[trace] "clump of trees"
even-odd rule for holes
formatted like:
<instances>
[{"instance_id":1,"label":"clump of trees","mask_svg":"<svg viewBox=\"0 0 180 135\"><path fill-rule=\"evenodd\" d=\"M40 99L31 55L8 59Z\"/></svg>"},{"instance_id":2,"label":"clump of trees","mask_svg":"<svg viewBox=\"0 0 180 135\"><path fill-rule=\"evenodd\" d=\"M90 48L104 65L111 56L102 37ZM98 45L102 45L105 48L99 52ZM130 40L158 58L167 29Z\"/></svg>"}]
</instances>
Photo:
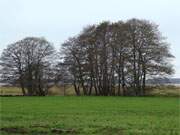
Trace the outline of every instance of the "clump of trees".
<instances>
[{"instance_id":1,"label":"clump of trees","mask_svg":"<svg viewBox=\"0 0 180 135\"><path fill-rule=\"evenodd\" d=\"M173 69L168 60L174 56L169 52L169 45L165 41L158 29L158 26L155 24L145 20L132 19L125 22L120 21L115 23L103 22L99 24L86 27L78 36L71 38L62 45L64 58L64 63L67 63L69 71L73 76L73 84L77 95L90 95L94 93L97 95L133 95L140 96L145 94L146 80L147 79L155 76L168 75L173 73Z\"/></svg>"},{"instance_id":2,"label":"clump of trees","mask_svg":"<svg viewBox=\"0 0 180 135\"><path fill-rule=\"evenodd\" d=\"M24 95L46 95L49 87L54 84L56 84L60 81L72 84L77 95L101 95L105 96L112 95L131 95L140 96L145 95L146 85L146 80L149 78L169 75L173 73L172 66L169 61L173 56L169 51L169 45L159 31L157 25L146 20L132 19L125 22L121 21L113 23L109 22L103 22L97 25L88 26L78 35L69 39L62 44L60 53L60 63L55 60L56 53L54 48L51 43L42 38L33 38L35 37L26 38L20 41L10 45L3 52L1 58L1 78L7 82L20 84Z\"/></svg>"}]
</instances>

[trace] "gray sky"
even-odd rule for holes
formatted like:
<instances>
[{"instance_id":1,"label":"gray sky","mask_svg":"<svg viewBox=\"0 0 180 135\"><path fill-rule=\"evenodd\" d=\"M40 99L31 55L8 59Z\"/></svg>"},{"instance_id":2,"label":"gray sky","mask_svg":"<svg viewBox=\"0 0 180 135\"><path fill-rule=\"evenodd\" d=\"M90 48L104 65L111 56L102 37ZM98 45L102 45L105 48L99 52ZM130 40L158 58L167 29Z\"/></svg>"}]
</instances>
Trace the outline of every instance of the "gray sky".
<instances>
[{"instance_id":1,"label":"gray sky","mask_svg":"<svg viewBox=\"0 0 180 135\"><path fill-rule=\"evenodd\" d=\"M89 24L94 24L106 20L112 21L125 20L135 17L141 19L147 19L156 23L160 25L159 28L163 35L169 39L167 40L171 45L171 51L176 58L173 62L175 66L176 73L173 77L180 77L180 47L177 45L180 44L180 34L178 35L180 32L180 0L0 0L0 54L7 45L23 38L27 36L33 36L44 37L51 42L53 42L56 47L60 49L60 44L69 37L78 34L82 29L84 27Z\"/></svg>"}]
</instances>

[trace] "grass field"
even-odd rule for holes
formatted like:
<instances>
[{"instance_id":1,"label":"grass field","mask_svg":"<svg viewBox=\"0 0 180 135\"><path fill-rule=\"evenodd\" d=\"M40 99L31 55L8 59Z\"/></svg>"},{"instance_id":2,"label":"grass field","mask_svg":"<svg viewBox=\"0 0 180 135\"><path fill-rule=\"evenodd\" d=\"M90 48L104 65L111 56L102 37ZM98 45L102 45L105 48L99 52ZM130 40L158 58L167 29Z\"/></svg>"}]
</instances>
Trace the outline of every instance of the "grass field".
<instances>
[{"instance_id":1,"label":"grass field","mask_svg":"<svg viewBox=\"0 0 180 135\"><path fill-rule=\"evenodd\" d=\"M171 97L84 97L78 97L72 96L66 97L56 96L50 97L1 97L1 115L1 135L15 134L40 135L53 135L60 134L69 135L73 134L88 135L180 135L180 102L179 98Z\"/></svg>"},{"instance_id":2,"label":"grass field","mask_svg":"<svg viewBox=\"0 0 180 135\"><path fill-rule=\"evenodd\" d=\"M170 86L159 86L151 87L147 87L146 94L148 96L164 96L171 97L169 96L174 97L180 97L180 87L178 86L174 86L168 85ZM73 86L66 86L65 90L65 94L64 92L64 88L62 86L56 87L58 86L54 86L49 89L48 95L62 95L60 96L64 95L64 94L69 96L76 95L74 90ZM0 95L22 95L22 91L21 88L17 87L12 87L6 86L8 87L0 87Z\"/></svg>"}]
</instances>

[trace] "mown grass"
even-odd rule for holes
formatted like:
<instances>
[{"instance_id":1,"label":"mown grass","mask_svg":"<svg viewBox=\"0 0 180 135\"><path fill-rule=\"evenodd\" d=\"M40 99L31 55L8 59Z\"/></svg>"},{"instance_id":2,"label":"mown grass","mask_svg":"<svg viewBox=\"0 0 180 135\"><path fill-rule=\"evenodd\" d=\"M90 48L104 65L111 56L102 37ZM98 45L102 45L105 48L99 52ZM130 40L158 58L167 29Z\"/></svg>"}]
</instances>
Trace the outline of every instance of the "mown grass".
<instances>
[{"instance_id":1,"label":"mown grass","mask_svg":"<svg viewBox=\"0 0 180 135\"><path fill-rule=\"evenodd\" d=\"M180 135L180 102L179 98L171 97L84 97L78 97L72 96L66 97L56 96L50 97L0 97L1 103L1 135L13 134L46 135L63 134L94 135Z\"/></svg>"}]
</instances>

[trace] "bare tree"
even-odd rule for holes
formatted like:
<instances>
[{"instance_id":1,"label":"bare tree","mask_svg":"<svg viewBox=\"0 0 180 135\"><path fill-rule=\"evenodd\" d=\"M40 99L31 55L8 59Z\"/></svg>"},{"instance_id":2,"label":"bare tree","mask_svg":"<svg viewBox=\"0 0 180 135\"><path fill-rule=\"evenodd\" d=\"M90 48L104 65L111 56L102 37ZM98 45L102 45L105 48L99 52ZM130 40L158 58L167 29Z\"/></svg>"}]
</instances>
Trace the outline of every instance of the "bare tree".
<instances>
[{"instance_id":1,"label":"bare tree","mask_svg":"<svg viewBox=\"0 0 180 135\"><path fill-rule=\"evenodd\" d=\"M3 52L1 58L1 65L3 68L3 73L2 77L10 82L20 84L22 91L24 95L38 95L43 96L41 95L46 95L49 83L50 75L51 61L55 50L51 44L43 38L42 38L29 37L24 39L13 44L10 44ZM26 87L27 91L24 91Z\"/></svg>"}]
</instances>

